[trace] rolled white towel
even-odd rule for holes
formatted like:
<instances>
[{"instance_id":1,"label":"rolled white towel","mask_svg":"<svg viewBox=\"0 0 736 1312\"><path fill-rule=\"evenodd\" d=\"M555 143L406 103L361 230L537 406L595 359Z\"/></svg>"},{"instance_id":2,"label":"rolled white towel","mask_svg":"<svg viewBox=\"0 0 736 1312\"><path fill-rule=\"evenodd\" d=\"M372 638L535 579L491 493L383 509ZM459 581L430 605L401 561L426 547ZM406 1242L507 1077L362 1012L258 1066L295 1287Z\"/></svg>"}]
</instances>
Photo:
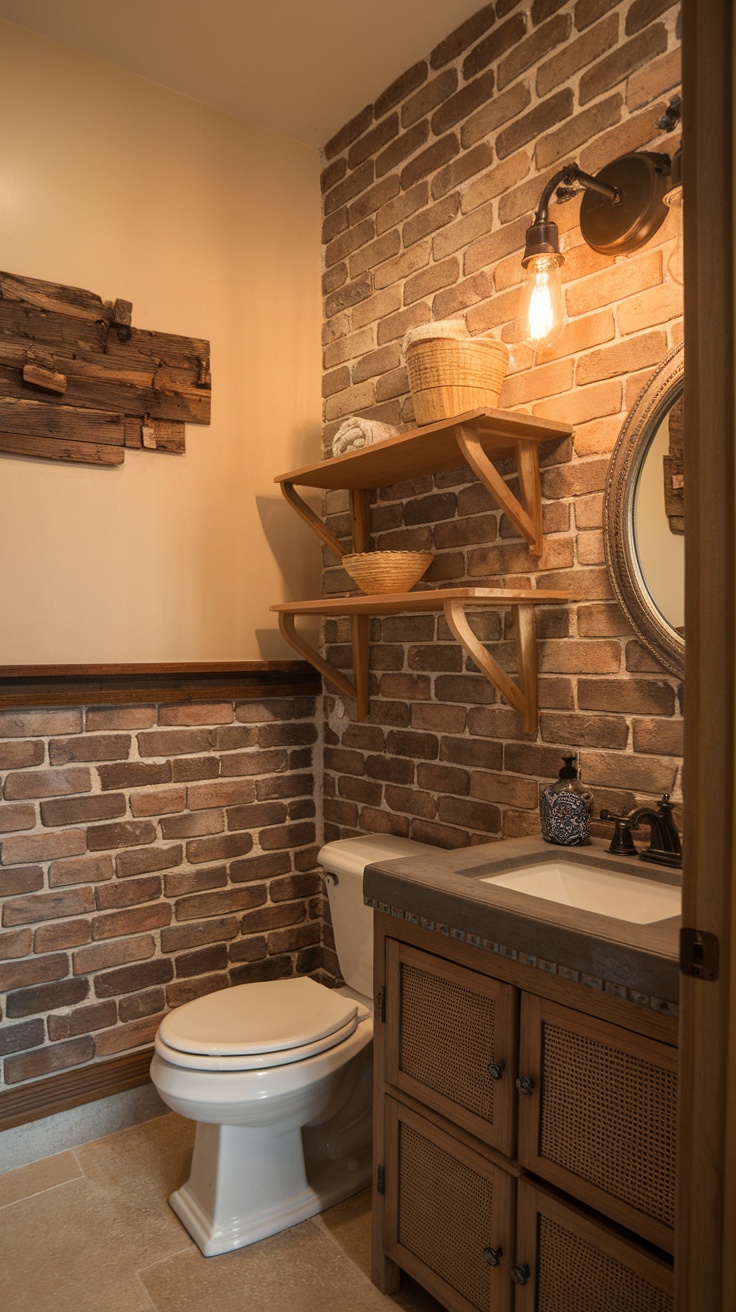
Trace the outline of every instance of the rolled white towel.
<instances>
[{"instance_id":1,"label":"rolled white towel","mask_svg":"<svg viewBox=\"0 0 736 1312\"><path fill-rule=\"evenodd\" d=\"M337 456L387 439L396 435L398 430L393 427L382 422L353 416L345 420L338 430L334 437L332 447L333 455Z\"/></svg>"}]
</instances>

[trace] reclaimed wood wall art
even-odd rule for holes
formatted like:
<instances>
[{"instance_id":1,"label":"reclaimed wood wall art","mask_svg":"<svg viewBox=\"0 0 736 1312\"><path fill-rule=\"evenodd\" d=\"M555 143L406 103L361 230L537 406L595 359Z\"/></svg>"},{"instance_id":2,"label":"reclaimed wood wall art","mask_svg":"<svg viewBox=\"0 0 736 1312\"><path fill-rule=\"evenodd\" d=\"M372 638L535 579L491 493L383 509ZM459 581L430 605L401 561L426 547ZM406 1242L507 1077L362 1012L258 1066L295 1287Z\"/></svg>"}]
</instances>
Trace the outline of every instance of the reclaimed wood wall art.
<instances>
[{"instance_id":1,"label":"reclaimed wood wall art","mask_svg":"<svg viewBox=\"0 0 736 1312\"><path fill-rule=\"evenodd\" d=\"M0 272L0 452L111 467L123 463L126 447L179 454L185 450L185 423L209 424L211 404L210 350L206 340L132 328L132 303L120 299L110 303L85 290Z\"/></svg>"}]
</instances>

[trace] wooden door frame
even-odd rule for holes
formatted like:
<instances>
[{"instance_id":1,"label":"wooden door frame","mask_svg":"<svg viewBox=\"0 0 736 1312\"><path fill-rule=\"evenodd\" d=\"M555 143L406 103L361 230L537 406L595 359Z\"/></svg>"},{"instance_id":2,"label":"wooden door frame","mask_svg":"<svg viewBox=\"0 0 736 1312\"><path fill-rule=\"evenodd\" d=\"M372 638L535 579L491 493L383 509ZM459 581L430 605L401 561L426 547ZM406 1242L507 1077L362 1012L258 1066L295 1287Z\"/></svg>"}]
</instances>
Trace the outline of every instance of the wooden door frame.
<instances>
[{"instance_id":1,"label":"wooden door frame","mask_svg":"<svg viewBox=\"0 0 736 1312\"><path fill-rule=\"evenodd\" d=\"M734 19L731 0L684 0L683 63L683 152L686 205L685 254L685 399L686 568L685 869L683 925L714 933L720 941L719 974L714 982L681 976L680 1098L678 1140L679 1166L676 1259L676 1312L731 1312L736 1306L736 977L736 898L732 892L736 850L734 790L736 775L736 495L734 356Z\"/></svg>"}]
</instances>

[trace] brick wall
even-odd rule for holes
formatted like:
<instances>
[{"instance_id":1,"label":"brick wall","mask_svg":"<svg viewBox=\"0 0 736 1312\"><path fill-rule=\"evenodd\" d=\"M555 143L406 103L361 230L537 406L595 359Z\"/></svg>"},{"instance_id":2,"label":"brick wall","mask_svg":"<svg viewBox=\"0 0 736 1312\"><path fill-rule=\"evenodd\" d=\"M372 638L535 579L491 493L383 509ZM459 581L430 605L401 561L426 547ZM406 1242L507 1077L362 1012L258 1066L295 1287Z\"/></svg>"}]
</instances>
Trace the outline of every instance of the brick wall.
<instances>
[{"instance_id":1,"label":"brick wall","mask_svg":"<svg viewBox=\"0 0 736 1312\"><path fill-rule=\"evenodd\" d=\"M10 1086L127 1051L151 1042L165 1010L228 984L323 972L323 884L316 868L315 746L318 736L315 698L300 696L261 701L0 712L0 1047L4 1083Z\"/></svg>"},{"instance_id":2,"label":"brick wall","mask_svg":"<svg viewBox=\"0 0 736 1312\"><path fill-rule=\"evenodd\" d=\"M599 256L581 241L578 200L551 208L561 231L568 324L558 344L535 362L516 325L524 234L547 178L571 158L593 173L620 153L639 148L674 149L653 127L679 82L679 14L669 0L537 0L525 4L499 0L484 7L345 126L324 149L324 451L344 416L355 412L412 427L413 413L402 355L402 336L414 325L464 312L472 334L494 329L511 346L511 362L500 405L575 423L575 439L544 448L542 482L546 547L538 567L489 495L465 469L385 489L373 501L374 546L432 550L437 557L427 578L436 584L521 584L528 580L571 590L576 603L538 612L541 722L536 738L523 736L518 715L501 702L452 640L442 617L419 615L372 620L370 721L354 724L337 697L327 698L325 838L383 829L448 846L538 831L538 785L556 777L563 748L575 750L598 807L629 807L666 789L680 797L681 688L636 641L613 597L604 562L602 507L609 456L633 400L667 350L681 339L681 288L664 275L674 234L669 221L643 250L616 260ZM507 669L515 656L503 616L489 613L476 623ZM325 622L327 654L341 668L350 666L349 627L342 621ZM348 540L347 496L328 492L325 507L332 532ZM325 591L351 590L350 580L326 553Z\"/></svg>"}]
</instances>

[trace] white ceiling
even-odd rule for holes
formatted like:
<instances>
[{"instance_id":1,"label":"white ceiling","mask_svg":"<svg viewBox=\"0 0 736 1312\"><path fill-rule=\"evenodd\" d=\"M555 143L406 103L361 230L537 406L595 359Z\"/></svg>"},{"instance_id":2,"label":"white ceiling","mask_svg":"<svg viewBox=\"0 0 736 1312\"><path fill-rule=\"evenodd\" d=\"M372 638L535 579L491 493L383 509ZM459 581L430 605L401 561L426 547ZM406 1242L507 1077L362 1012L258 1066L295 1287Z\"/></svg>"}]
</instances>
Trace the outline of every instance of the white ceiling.
<instances>
[{"instance_id":1,"label":"white ceiling","mask_svg":"<svg viewBox=\"0 0 736 1312\"><path fill-rule=\"evenodd\" d=\"M323 145L341 126L482 5L484 0L115 0L113 0L0 0L0 17L257 124L317 147Z\"/></svg>"}]
</instances>

